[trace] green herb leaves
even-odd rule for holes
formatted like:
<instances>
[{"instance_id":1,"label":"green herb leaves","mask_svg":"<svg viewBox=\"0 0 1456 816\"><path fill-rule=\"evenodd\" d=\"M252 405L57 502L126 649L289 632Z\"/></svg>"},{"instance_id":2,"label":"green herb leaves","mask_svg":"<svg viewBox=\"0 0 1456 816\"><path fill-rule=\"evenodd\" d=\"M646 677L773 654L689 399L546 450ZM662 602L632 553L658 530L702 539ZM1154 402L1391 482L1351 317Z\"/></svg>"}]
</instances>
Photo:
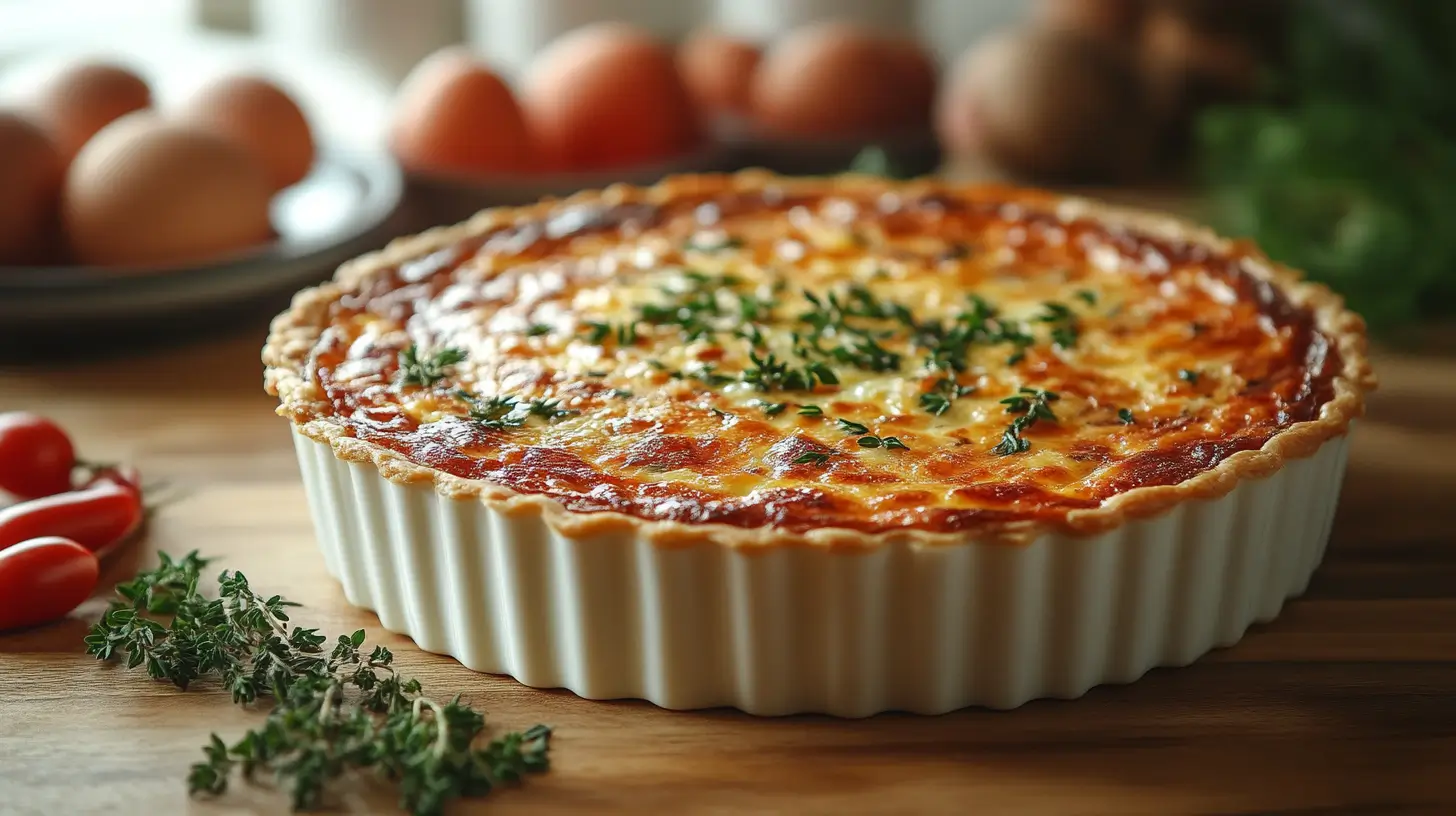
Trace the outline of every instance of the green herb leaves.
<instances>
[{"instance_id":1,"label":"green herb leaves","mask_svg":"<svg viewBox=\"0 0 1456 816\"><path fill-rule=\"evenodd\" d=\"M812 390L817 382L829 385L837 385L840 381L833 369L821 362L810 362L799 368L779 360L771 353L761 357L757 351L750 351L751 366L742 372L742 381L751 384L764 391L787 390Z\"/></svg>"},{"instance_id":2,"label":"green herb leaves","mask_svg":"<svg viewBox=\"0 0 1456 816\"><path fill-rule=\"evenodd\" d=\"M1414 323L1456 316L1456 232L1430 227L1445 223L1456 208L1456 117L1449 89L1456 80L1456 63L1451 58L1451 32L1456 29L1456 6L1448 2L1351 0L1257 5L1284 19L1267 30L1288 32L1277 82L1266 83L1266 93L1245 103L1206 107L1198 120L1201 178L1211 186L1205 193L1225 234L1248 235L1273 257L1338 290L1376 331L1400 331Z\"/></svg>"},{"instance_id":3,"label":"green herb leaves","mask_svg":"<svg viewBox=\"0 0 1456 816\"><path fill-rule=\"evenodd\" d=\"M534 399L529 405L527 411L529 416L539 417L549 420L559 419L579 414L579 411L561 408L559 399Z\"/></svg>"},{"instance_id":4,"label":"green herb leaves","mask_svg":"<svg viewBox=\"0 0 1456 816\"><path fill-rule=\"evenodd\" d=\"M840 418L835 420L840 429L860 438L856 441L860 447L870 449L882 448L890 449L909 450L908 446L896 437L881 437L870 434L870 430L866 425L846 419Z\"/></svg>"},{"instance_id":5,"label":"green herb leaves","mask_svg":"<svg viewBox=\"0 0 1456 816\"><path fill-rule=\"evenodd\" d=\"M1036 317L1037 322L1048 324L1053 345L1061 349L1070 349L1075 345L1080 333L1080 321L1071 308L1061 302L1049 301L1043 304L1043 312Z\"/></svg>"},{"instance_id":6,"label":"green herb leaves","mask_svg":"<svg viewBox=\"0 0 1456 816\"><path fill-rule=\"evenodd\" d=\"M1014 419L1003 433L1002 441L992 448L992 452L1002 456L1026 452L1032 444L1021 436L1023 432L1042 420L1056 423L1057 419L1049 404L1060 399L1059 395L1053 392L1024 387L1017 394L999 401L1006 407L1006 413L1021 414Z\"/></svg>"},{"instance_id":7,"label":"green herb leaves","mask_svg":"<svg viewBox=\"0 0 1456 816\"><path fill-rule=\"evenodd\" d=\"M404 386L428 387L446 378L450 368L466 359L466 353L458 348L445 347L423 357L417 345L413 344L399 353L398 363L399 369L399 385Z\"/></svg>"},{"instance_id":8,"label":"green herb leaves","mask_svg":"<svg viewBox=\"0 0 1456 816\"><path fill-rule=\"evenodd\" d=\"M684 250L712 254L743 247L743 243L740 239L725 235L718 236L714 235L696 235L684 245Z\"/></svg>"},{"instance_id":9,"label":"green herb leaves","mask_svg":"<svg viewBox=\"0 0 1456 816\"><path fill-rule=\"evenodd\" d=\"M909 450L908 446L896 437L879 437L871 435L861 436L856 443L861 447L871 449L879 448Z\"/></svg>"},{"instance_id":10,"label":"green herb leaves","mask_svg":"<svg viewBox=\"0 0 1456 816\"><path fill-rule=\"evenodd\" d=\"M949 411L955 399L969 395L975 392L975 386L960 386L954 380L947 378L941 378L935 382L930 391L920 395L919 400L921 408L935 416L940 416Z\"/></svg>"},{"instance_id":11,"label":"green herb leaves","mask_svg":"<svg viewBox=\"0 0 1456 816\"><path fill-rule=\"evenodd\" d=\"M494 430L505 430L524 426L530 416L552 421L578 415L580 411L562 408L559 400L542 398L535 399L524 405L516 397L509 395L498 395L487 398L481 397L463 389L458 389L454 395L468 406L467 416L484 427Z\"/></svg>"},{"instance_id":12,"label":"green herb leaves","mask_svg":"<svg viewBox=\"0 0 1456 816\"><path fill-rule=\"evenodd\" d=\"M202 678L216 680L240 704L267 697L275 701L263 724L230 745L214 734L186 778L190 794L225 794L234 772L272 771L296 810L324 806L327 790L355 772L373 771L398 783L401 805L413 814L440 814L451 799L485 795L496 787L548 769L551 730L542 724L480 744L486 725L482 714L455 698L443 703L425 696L419 681L399 675L388 648L364 649L364 630L338 637L331 650L318 630L293 627L285 610L295 604L255 592L241 572L222 572L216 599L203 595L201 572L209 563L194 552L178 560L162 554L160 565L117 587L118 598L86 637L87 652L101 659L122 659L130 669L144 665L151 676L183 688ZM165 625L156 616L173 616Z\"/></svg>"},{"instance_id":13,"label":"green herb leaves","mask_svg":"<svg viewBox=\"0 0 1456 816\"><path fill-rule=\"evenodd\" d=\"M514 413L519 401L515 397L504 395L483 398L462 389L456 391L456 396L467 404L469 418L487 428L498 430L519 427L525 423L527 415Z\"/></svg>"},{"instance_id":14,"label":"green herb leaves","mask_svg":"<svg viewBox=\"0 0 1456 816\"><path fill-rule=\"evenodd\" d=\"M795 458L792 463L796 465L809 465L822 466L826 464L830 456L828 452L814 451L808 451Z\"/></svg>"}]
</instances>

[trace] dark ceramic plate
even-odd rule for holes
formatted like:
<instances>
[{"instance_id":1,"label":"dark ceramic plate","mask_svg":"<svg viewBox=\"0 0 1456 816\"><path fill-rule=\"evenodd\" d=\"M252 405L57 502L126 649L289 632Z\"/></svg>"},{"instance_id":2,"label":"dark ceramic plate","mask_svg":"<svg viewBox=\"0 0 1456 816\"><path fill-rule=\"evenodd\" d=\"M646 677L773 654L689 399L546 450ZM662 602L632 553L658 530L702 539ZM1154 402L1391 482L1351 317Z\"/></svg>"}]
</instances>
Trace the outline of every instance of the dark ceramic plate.
<instances>
[{"instance_id":1,"label":"dark ceramic plate","mask_svg":"<svg viewBox=\"0 0 1456 816\"><path fill-rule=\"evenodd\" d=\"M200 265L164 268L32 267L0 267L0 326L7 335L23 330L44 334L63 327L74 331L79 324L115 325L119 329L181 313L217 308L280 292L288 292L328 277L338 264L385 241L381 231L400 205L403 179L394 164L385 158L324 153L307 178L276 196L271 207L277 241L227 259Z\"/></svg>"}]
</instances>

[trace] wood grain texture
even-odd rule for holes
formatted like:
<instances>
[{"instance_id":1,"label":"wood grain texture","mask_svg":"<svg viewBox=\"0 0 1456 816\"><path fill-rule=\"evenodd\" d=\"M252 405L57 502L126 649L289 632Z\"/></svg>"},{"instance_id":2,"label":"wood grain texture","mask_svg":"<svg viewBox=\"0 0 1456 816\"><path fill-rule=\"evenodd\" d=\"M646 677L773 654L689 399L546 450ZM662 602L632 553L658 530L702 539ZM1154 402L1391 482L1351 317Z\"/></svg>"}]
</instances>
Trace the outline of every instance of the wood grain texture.
<instances>
[{"instance_id":1,"label":"wood grain texture","mask_svg":"<svg viewBox=\"0 0 1456 816\"><path fill-rule=\"evenodd\" d=\"M1383 384L1357 434L1333 543L1306 596L1290 604L1280 619L1186 669L1155 671L1131 686L1098 688L1081 700L1036 702L1011 712L966 711L935 718L891 714L857 722L811 717L756 719L725 711L673 713L639 702L591 702L478 674L381 631L375 616L348 608L314 544L286 426L260 391L259 335L126 361L60 370L0 370L0 410L41 410L70 425L88 457L128 460L183 489L183 498L160 512L143 542L109 560L103 579L108 587L160 551L199 549L248 574L257 586L307 604L295 618L334 633L361 627L399 653L402 665L442 695L461 690L505 728L548 722L559 729L552 773L454 812L575 813L1380 814L1456 814L1456 357L1380 354L1376 362ZM265 788L243 788L216 803L188 801L182 779L210 730L232 739L261 718L208 687L184 693L85 657L80 639L103 604L98 598L63 623L0 637L0 813L264 813L282 810L284 799ZM366 788L339 802L351 811L390 812L389 791Z\"/></svg>"}]
</instances>

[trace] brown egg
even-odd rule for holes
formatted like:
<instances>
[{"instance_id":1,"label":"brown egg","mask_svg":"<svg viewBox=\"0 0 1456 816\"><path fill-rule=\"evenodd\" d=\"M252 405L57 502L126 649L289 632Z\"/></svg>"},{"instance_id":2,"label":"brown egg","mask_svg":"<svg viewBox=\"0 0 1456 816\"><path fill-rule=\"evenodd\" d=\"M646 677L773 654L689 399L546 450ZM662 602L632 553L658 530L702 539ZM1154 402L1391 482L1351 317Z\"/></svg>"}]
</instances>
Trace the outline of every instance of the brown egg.
<instances>
[{"instance_id":1,"label":"brown egg","mask_svg":"<svg viewBox=\"0 0 1456 816\"><path fill-rule=\"evenodd\" d=\"M177 112L178 118L234 141L252 153L266 168L272 189L278 190L295 184L307 175L315 159L315 144L307 119L295 101L274 83L256 76L228 76L213 80L196 91Z\"/></svg>"},{"instance_id":2,"label":"brown egg","mask_svg":"<svg viewBox=\"0 0 1456 816\"><path fill-rule=\"evenodd\" d=\"M933 90L926 90L923 66L917 66L904 43L893 41L869 29L853 24L836 22L806 26L788 34L769 50L753 79L752 104L755 120L769 131L802 136L829 137L885 133L927 123L929 102Z\"/></svg>"},{"instance_id":3,"label":"brown egg","mask_svg":"<svg viewBox=\"0 0 1456 816\"><path fill-rule=\"evenodd\" d=\"M265 169L251 153L232 141L188 124L163 121L144 111L121 118L99 132L77 157L68 171L62 201L63 222L75 259L82 263L101 265L145 265L205 261L269 241L274 236L269 222L270 187Z\"/></svg>"},{"instance_id":4,"label":"brown egg","mask_svg":"<svg viewBox=\"0 0 1456 816\"><path fill-rule=\"evenodd\" d=\"M1084 181L1128 178L1141 170L1150 159L1154 130L1145 93L1132 58L1126 50L1100 39L1067 30L1010 31L984 41L962 56L954 65L937 103L937 131L945 147L952 152L980 152L1014 174L1047 181Z\"/></svg>"},{"instance_id":5,"label":"brown egg","mask_svg":"<svg viewBox=\"0 0 1456 816\"><path fill-rule=\"evenodd\" d=\"M433 54L417 65L401 87L393 114L390 138L392 152L406 169L416 172L473 174L530 172L540 169L540 160L518 103L505 83L490 69L464 49L450 48Z\"/></svg>"},{"instance_id":6,"label":"brown egg","mask_svg":"<svg viewBox=\"0 0 1456 816\"><path fill-rule=\"evenodd\" d=\"M753 75L762 57L761 49L750 42L708 29L700 29L687 38L678 49L677 64L692 100L700 112L711 114L726 113L746 114L750 107L750 96Z\"/></svg>"},{"instance_id":7,"label":"brown egg","mask_svg":"<svg viewBox=\"0 0 1456 816\"><path fill-rule=\"evenodd\" d=\"M60 149L65 162L72 160L90 138L108 124L126 114L150 107L152 101L150 89L144 80L126 68L110 64L82 62L66 66L44 80L32 95L29 105L35 120L49 131Z\"/></svg>"},{"instance_id":8,"label":"brown egg","mask_svg":"<svg viewBox=\"0 0 1456 816\"><path fill-rule=\"evenodd\" d=\"M643 30L620 23L602 23L582 27L554 41L528 66L523 85L522 100L528 122L549 162L564 169L579 170L621 167L647 163L687 153L701 141L696 116L671 50Z\"/></svg>"},{"instance_id":9,"label":"brown egg","mask_svg":"<svg viewBox=\"0 0 1456 816\"><path fill-rule=\"evenodd\" d=\"M932 120L935 96L939 82L939 70L935 60L921 42L911 38L890 38L885 44L892 61L892 67L899 75L902 110L899 121L919 126L928 125Z\"/></svg>"},{"instance_id":10,"label":"brown egg","mask_svg":"<svg viewBox=\"0 0 1456 816\"><path fill-rule=\"evenodd\" d=\"M38 126L16 114L0 112L0 203L0 265L40 263L49 260L56 247L58 203L64 170L60 152L47 133Z\"/></svg>"}]
</instances>

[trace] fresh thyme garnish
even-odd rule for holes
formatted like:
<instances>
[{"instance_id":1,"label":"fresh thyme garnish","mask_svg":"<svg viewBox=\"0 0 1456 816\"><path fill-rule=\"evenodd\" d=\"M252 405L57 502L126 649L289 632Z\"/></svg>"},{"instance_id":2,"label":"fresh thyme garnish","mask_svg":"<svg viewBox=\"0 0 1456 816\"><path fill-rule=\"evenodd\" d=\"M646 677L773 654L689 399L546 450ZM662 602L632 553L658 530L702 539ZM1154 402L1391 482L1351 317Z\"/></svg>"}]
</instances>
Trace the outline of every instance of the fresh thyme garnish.
<instances>
[{"instance_id":1,"label":"fresh thyme garnish","mask_svg":"<svg viewBox=\"0 0 1456 816\"><path fill-rule=\"evenodd\" d=\"M1081 289L1076 292L1075 296L1089 306L1095 306L1098 301L1098 297L1095 291L1088 289Z\"/></svg>"},{"instance_id":2,"label":"fresh thyme garnish","mask_svg":"<svg viewBox=\"0 0 1456 816\"><path fill-rule=\"evenodd\" d=\"M792 463L798 465L822 465L826 464L829 458L830 454L825 452L814 451L810 451L802 454L793 460Z\"/></svg>"},{"instance_id":3,"label":"fresh thyme garnish","mask_svg":"<svg viewBox=\"0 0 1456 816\"><path fill-rule=\"evenodd\" d=\"M1181 369L1178 373L1178 378L1192 385L1196 385L1199 381L1201 376L1200 372L1190 369Z\"/></svg>"},{"instance_id":4,"label":"fresh thyme garnish","mask_svg":"<svg viewBox=\"0 0 1456 816\"><path fill-rule=\"evenodd\" d=\"M852 365L859 369L877 372L894 371L899 369L901 364L901 355L887 350L875 338L863 336L849 340L845 345L837 346L828 353L838 361Z\"/></svg>"},{"instance_id":5,"label":"fresh thyme garnish","mask_svg":"<svg viewBox=\"0 0 1456 816\"><path fill-rule=\"evenodd\" d=\"M763 391L784 390L810 390L814 388L816 381L828 385L836 385L840 382L832 368L821 362L810 362L801 367L794 367L777 359L772 352L761 358L756 351L750 351L749 356L753 365L742 372L741 381L754 385Z\"/></svg>"},{"instance_id":6,"label":"fresh thyme garnish","mask_svg":"<svg viewBox=\"0 0 1456 816\"><path fill-rule=\"evenodd\" d=\"M612 328L610 324L603 322L589 322L583 327L587 329L587 342L594 345L601 344L606 338L612 334Z\"/></svg>"},{"instance_id":7,"label":"fresh thyme garnish","mask_svg":"<svg viewBox=\"0 0 1456 816\"><path fill-rule=\"evenodd\" d=\"M1041 420L1056 422L1057 418L1050 407L1050 403L1060 399L1059 395L1053 392L1024 387L1017 394L999 401L1006 407L1006 413L1019 414L1003 433L1002 441L992 448L992 452L1001 455L1008 455L1025 452L1030 449L1031 443L1020 435Z\"/></svg>"},{"instance_id":8,"label":"fresh thyme garnish","mask_svg":"<svg viewBox=\"0 0 1456 816\"><path fill-rule=\"evenodd\" d=\"M613 337L619 346L630 346L636 344L638 337L636 323L631 321L625 321L615 326L605 322L589 322L584 324L584 328L587 329L587 342L594 345L600 345L609 337Z\"/></svg>"},{"instance_id":9,"label":"fresh thyme garnish","mask_svg":"<svg viewBox=\"0 0 1456 816\"><path fill-rule=\"evenodd\" d=\"M721 418L732 418L734 415L715 406L709 406L709 410L715 415Z\"/></svg>"},{"instance_id":10,"label":"fresh thyme garnish","mask_svg":"<svg viewBox=\"0 0 1456 816\"><path fill-rule=\"evenodd\" d=\"M749 323L748 324L736 330L736 334L743 339L747 340L754 349L767 348L767 340L764 335L761 328L757 324Z\"/></svg>"},{"instance_id":11,"label":"fresh thyme garnish","mask_svg":"<svg viewBox=\"0 0 1456 816\"><path fill-rule=\"evenodd\" d=\"M928 369L950 372L965 371L969 364L968 356L971 345L978 342L988 345L1010 343L1015 347L1006 364L1014 365L1024 358L1026 348L1034 344L1035 340L1021 325L1001 317L993 306L978 296L973 295L969 297L970 309L955 316L948 325L934 321L921 322L916 326L915 343L929 351L925 364Z\"/></svg>"},{"instance_id":12,"label":"fresh thyme garnish","mask_svg":"<svg viewBox=\"0 0 1456 816\"><path fill-rule=\"evenodd\" d=\"M527 335L533 337L540 336L548 334L552 331L552 327L548 324L539 324L532 324L527 331Z\"/></svg>"},{"instance_id":13,"label":"fresh thyme garnish","mask_svg":"<svg viewBox=\"0 0 1456 816\"><path fill-rule=\"evenodd\" d=\"M1135 418L1133 412L1127 408L1123 408L1118 411L1118 417L1122 424L1129 425L1135 423Z\"/></svg>"},{"instance_id":14,"label":"fresh thyme garnish","mask_svg":"<svg viewBox=\"0 0 1456 816\"><path fill-rule=\"evenodd\" d=\"M820 406L811 404L800 405L797 411L798 415L809 417L823 417L823 411Z\"/></svg>"},{"instance_id":15,"label":"fresh thyme garnish","mask_svg":"<svg viewBox=\"0 0 1456 816\"><path fill-rule=\"evenodd\" d=\"M897 331L864 327L850 322L850 318L897 322L913 328L915 324L910 310L903 305L878 300L867 288L856 286L850 288L844 298L832 291L822 296L806 290L803 295L813 308L799 315L798 320L809 325L813 331L805 335L794 333L795 352L806 359L812 354L830 357L837 361L865 370L880 372L899 370L902 356L884 347L878 340L894 336ZM831 334L845 339L827 350L821 345L820 338Z\"/></svg>"},{"instance_id":16,"label":"fresh thyme garnish","mask_svg":"<svg viewBox=\"0 0 1456 816\"><path fill-rule=\"evenodd\" d=\"M1080 333L1080 323L1076 315L1071 308L1061 302L1049 301L1043 304L1043 312L1036 317L1037 322L1045 323L1051 325L1051 336L1053 344L1057 347L1063 349L1070 349L1075 345Z\"/></svg>"},{"instance_id":17,"label":"fresh thyme garnish","mask_svg":"<svg viewBox=\"0 0 1456 816\"><path fill-rule=\"evenodd\" d=\"M202 570L210 563L193 552L178 560L161 553L159 566L117 586L117 599L85 638L87 653L103 660L122 660L129 669L144 666L151 677L185 689L198 680L215 680L241 705L267 697L273 704L263 724L230 745L214 733L187 777L189 794L225 794L235 771L248 778L260 771L271 771L297 810L324 806L326 791L352 773L371 770L399 785L401 806L414 814L439 814L451 799L485 795L495 787L547 769L551 729L543 725L505 735L477 748L486 724L482 714L456 697L444 703L425 696L418 680L401 676L393 665L393 654L382 645L365 652L365 630L338 637L331 650L318 630L293 627L286 609L298 605L255 592L242 572L222 572L216 599L206 597L200 589Z\"/></svg>"},{"instance_id":18,"label":"fresh thyme garnish","mask_svg":"<svg viewBox=\"0 0 1456 816\"><path fill-rule=\"evenodd\" d=\"M908 446L896 437L881 437L870 435L859 437L857 442L860 447L872 449L879 448L909 450Z\"/></svg>"},{"instance_id":19,"label":"fresh thyme garnish","mask_svg":"<svg viewBox=\"0 0 1456 816\"><path fill-rule=\"evenodd\" d=\"M699 236L695 236L684 245L686 250L696 251L706 253L714 253L742 247L744 243L739 239L729 236L716 237L705 240Z\"/></svg>"},{"instance_id":20,"label":"fresh thyme garnish","mask_svg":"<svg viewBox=\"0 0 1456 816\"><path fill-rule=\"evenodd\" d=\"M702 273L689 271L683 277L691 284L687 289L668 292L672 302L661 304L645 304L639 307L639 320L653 325L676 326L685 340L692 341L711 335L715 330L708 318L719 318L724 314L717 297L718 290L730 290L742 280L729 274L714 278Z\"/></svg>"},{"instance_id":21,"label":"fresh thyme garnish","mask_svg":"<svg viewBox=\"0 0 1456 816\"><path fill-rule=\"evenodd\" d=\"M674 372L671 376L680 379L685 378L698 380L710 386L720 386L735 382L737 378L717 372L715 363L702 363L694 369L681 372Z\"/></svg>"},{"instance_id":22,"label":"fresh thyme garnish","mask_svg":"<svg viewBox=\"0 0 1456 816\"><path fill-rule=\"evenodd\" d=\"M848 433L855 435L869 434L869 428L862 424L841 418L836 420L836 422L840 428Z\"/></svg>"},{"instance_id":23,"label":"fresh thyme garnish","mask_svg":"<svg viewBox=\"0 0 1456 816\"><path fill-rule=\"evenodd\" d=\"M561 408L559 399L541 399L533 399L528 406L528 415L552 420L577 415L580 411Z\"/></svg>"},{"instance_id":24,"label":"fresh thyme garnish","mask_svg":"<svg viewBox=\"0 0 1456 816\"><path fill-rule=\"evenodd\" d=\"M490 429L501 430L518 427L525 423L527 416L514 413L519 401L515 397L507 395L498 395L487 398L482 398L465 390L461 389L456 391L456 396L467 404L469 418Z\"/></svg>"},{"instance_id":25,"label":"fresh thyme garnish","mask_svg":"<svg viewBox=\"0 0 1456 816\"><path fill-rule=\"evenodd\" d=\"M772 310L777 305L773 300L761 299L752 295L738 294L739 315L744 322L764 321L772 318Z\"/></svg>"},{"instance_id":26,"label":"fresh thyme garnish","mask_svg":"<svg viewBox=\"0 0 1456 816\"><path fill-rule=\"evenodd\" d=\"M776 416L784 412L789 404L785 402L772 403L759 401L756 404L761 408L766 416Z\"/></svg>"},{"instance_id":27,"label":"fresh thyme garnish","mask_svg":"<svg viewBox=\"0 0 1456 816\"><path fill-rule=\"evenodd\" d=\"M976 389L974 386L960 386L954 380L947 378L941 378L932 386L932 390L920 396L920 406L932 415L939 416L947 412L955 399L974 393Z\"/></svg>"},{"instance_id":28,"label":"fresh thyme garnish","mask_svg":"<svg viewBox=\"0 0 1456 816\"><path fill-rule=\"evenodd\" d=\"M457 348L448 347L439 349L432 354L422 357L416 343L399 352L400 385L406 386L428 387L448 377L448 369L467 358L465 352Z\"/></svg>"}]
</instances>

